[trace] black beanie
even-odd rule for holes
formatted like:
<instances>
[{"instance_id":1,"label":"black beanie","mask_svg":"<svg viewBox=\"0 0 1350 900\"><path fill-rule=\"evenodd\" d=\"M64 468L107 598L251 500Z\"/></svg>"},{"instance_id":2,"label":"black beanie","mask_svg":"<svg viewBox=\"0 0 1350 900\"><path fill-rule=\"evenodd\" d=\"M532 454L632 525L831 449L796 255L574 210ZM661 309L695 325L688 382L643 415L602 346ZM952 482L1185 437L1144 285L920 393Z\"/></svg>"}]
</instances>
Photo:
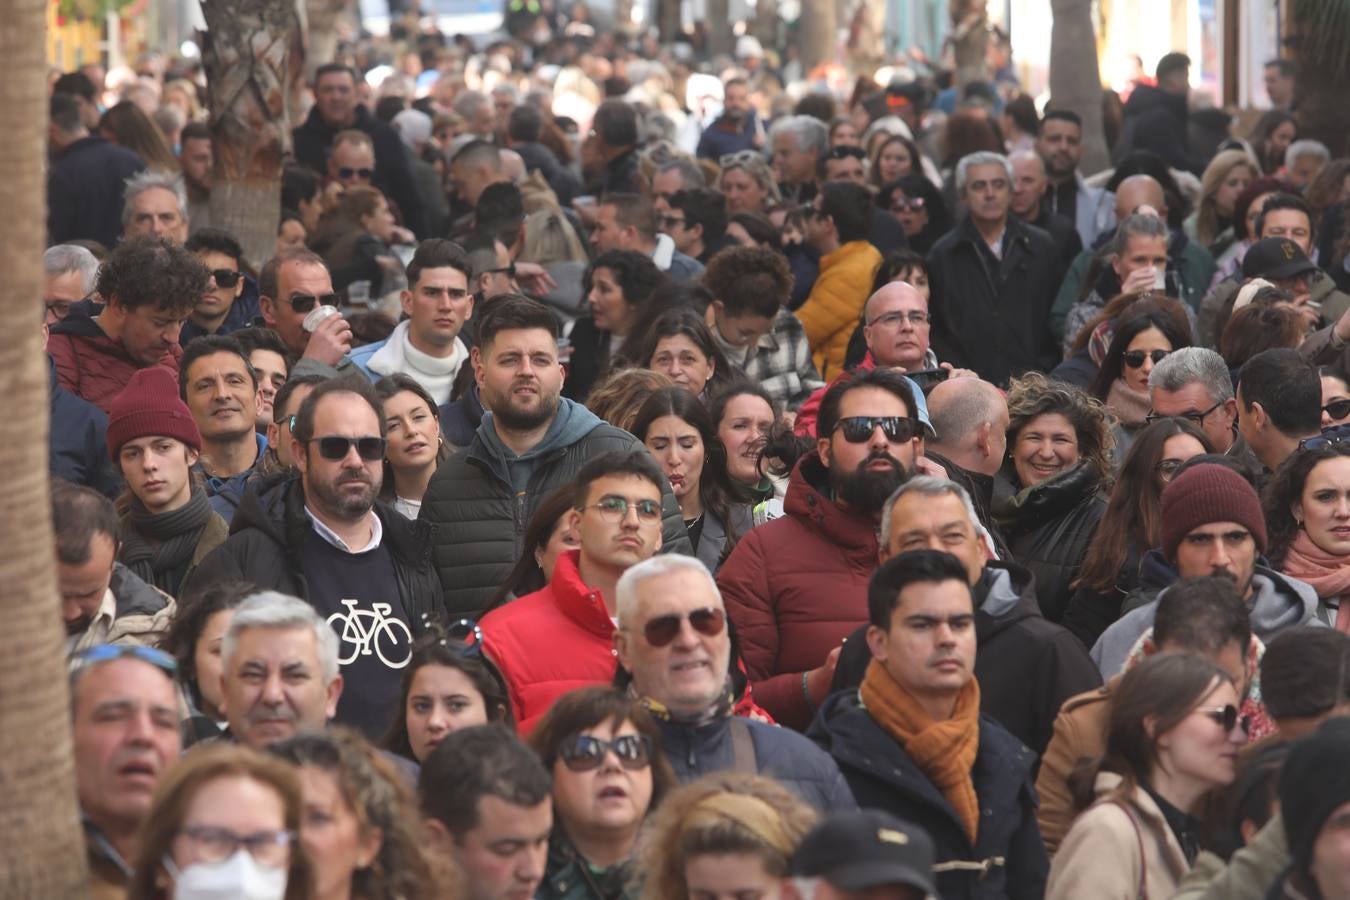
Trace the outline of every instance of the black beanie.
<instances>
[{"instance_id":1,"label":"black beanie","mask_svg":"<svg viewBox=\"0 0 1350 900\"><path fill-rule=\"evenodd\" d=\"M1326 821L1337 808L1350 801L1350 766L1345 765L1350 756L1350 717L1336 717L1327 721L1314 733L1294 743L1281 770L1279 796L1288 845L1296 872L1307 875L1310 870L1314 844Z\"/></svg>"}]
</instances>

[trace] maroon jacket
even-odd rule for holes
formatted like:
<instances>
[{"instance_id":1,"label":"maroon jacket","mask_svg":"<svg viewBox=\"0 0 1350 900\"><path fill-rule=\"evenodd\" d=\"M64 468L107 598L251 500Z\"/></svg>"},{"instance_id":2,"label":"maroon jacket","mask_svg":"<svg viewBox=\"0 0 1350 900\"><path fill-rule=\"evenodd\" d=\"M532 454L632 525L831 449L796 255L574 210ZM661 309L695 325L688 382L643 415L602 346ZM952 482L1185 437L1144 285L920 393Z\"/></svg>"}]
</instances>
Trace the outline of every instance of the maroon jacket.
<instances>
[{"instance_id":1,"label":"maroon jacket","mask_svg":"<svg viewBox=\"0 0 1350 900\"><path fill-rule=\"evenodd\" d=\"M52 326L46 349L56 365L58 380L62 387L107 412L114 397L124 389L134 373L144 366L127 355L121 344L109 338L95 320L75 309L64 321ZM182 353L181 347L175 343L159 362L177 377Z\"/></svg>"},{"instance_id":2,"label":"maroon jacket","mask_svg":"<svg viewBox=\"0 0 1350 900\"><path fill-rule=\"evenodd\" d=\"M867 585L879 561L875 519L844 510L821 489L829 476L815 451L800 459L792 473L784 504L785 516L756 527L742 537L716 576L727 610L736 627L742 659L752 682L755 699L781 724L801 730L809 724L813 714L802 688L802 673L823 664L830 651L868 619Z\"/></svg>"}]
</instances>

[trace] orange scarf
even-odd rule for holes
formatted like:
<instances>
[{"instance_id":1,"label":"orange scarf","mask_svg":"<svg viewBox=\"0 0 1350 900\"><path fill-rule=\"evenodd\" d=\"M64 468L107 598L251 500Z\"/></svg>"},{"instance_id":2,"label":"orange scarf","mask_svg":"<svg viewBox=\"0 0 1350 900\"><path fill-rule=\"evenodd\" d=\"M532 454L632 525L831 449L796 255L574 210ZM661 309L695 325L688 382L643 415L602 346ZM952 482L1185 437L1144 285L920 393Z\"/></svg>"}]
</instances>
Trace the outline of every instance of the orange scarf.
<instances>
[{"instance_id":1,"label":"orange scarf","mask_svg":"<svg viewBox=\"0 0 1350 900\"><path fill-rule=\"evenodd\" d=\"M976 841L980 816L979 805L971 773L977 755L979 736L980 693L976 680L972 677L959 694L951 718L936 722L907 690L895 681L880 662L874 659L869 664L860 688L860 696L867 711L882 728L902 745L906 752L940 791L960 819L973 845Z\"/></svg>"}]
</instances>

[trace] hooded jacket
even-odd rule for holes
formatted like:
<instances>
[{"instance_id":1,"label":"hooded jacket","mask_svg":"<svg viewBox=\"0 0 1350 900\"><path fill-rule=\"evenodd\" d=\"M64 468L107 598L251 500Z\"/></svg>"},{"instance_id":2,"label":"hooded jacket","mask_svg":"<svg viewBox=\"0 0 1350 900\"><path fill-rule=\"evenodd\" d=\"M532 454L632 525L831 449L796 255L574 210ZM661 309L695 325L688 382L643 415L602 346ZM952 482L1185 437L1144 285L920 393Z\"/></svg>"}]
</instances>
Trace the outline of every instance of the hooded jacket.
<instances>
[{"instance_id":1,"label":"hooded jacket","mask_svg":"<svg viewBox=\"0 0 1350 900\"><path fill-rule=\"evenodd\" d=\"M74 304L66 319L51 326L47 349L55 364L60 386L96 406L107 413L114 397L124 389L134 373L145 366L129 356L121 343L108 337L93 316L99 310L91 303ZM176 379L182 354L181 346L174 342L157 363L169 369Z\"/></svg>"},{"instance_id":2,"label":"hooded jacket","mask_svg":"<svg viewBox=\"0 0 1350 900\"><path fill-rule=\"evenodd\" d=\"M828 700L807 734L834 758L854 795L865 808L881 809L915 824L928 833L934 844L938 893L945 900L1041 900L1049 867L1034 815L1036 799L1031 776L1037 757L983 712L979 720L978 752L971 772L980 810L977 837L973 845L962 822L941 792L906 752L872 717L862 705L857 691L840 691Z\"/></svg>"},{"instance_id":3,"label":"hooded jacket","mask_svg":"<svg viewBox=\"0 0 1350 900\"><path fill-rule=\"evenodd\" d=\"M1329 624L1328 612L1311 586L1257 563L1252 580L1252 595L1246 599L1253 633L1265 643L1286 629L1301 625L1325 626ZM1122 617L1107 629L1091 650L1091 656L1105 679L1121 671L1136 642L1153 624L1158 602L1167 587L1150 598L1145 587L1126 599ZM1163 562L1160 552L1153 549L1146 556L1141 573L1153 568L1155 574L1147 577L1145 583L1158 580L1156 565Z\"/></svg>"},{"instance_id":4,"label":"hooded jacket","mask_svg":"<svg viewBox=\"0 0 1350 900\"><path fill-rule=\"evenodd\" d=\"M571 483L584 463L607 452L639 449L643 446L634 436L603 422L582 406L560 397L558 412L541 442L519 457L504 446L496 432L491 413L485 414L469 446L440 465L425 493L420 519L434 526L433 559L444 590L444 606L453 617L478 617L522 553L524 531L539 502L555 489ZM678 504L663 478L663 552L692 553Z\"/></svg>"},{"instance_id":5,"label":"hooded jacket","mask_svg":"<svg viewBox=\"0 0 1350 900\"><path fill-rule=\"evenodd\" d=\"M438 413L441 433L448 445L456 452L465 448L472 442L485 412L476 384L471 384L459 397L439 407Z\"/></svg>"},{"instance_id":6,"label":"hooded jacket","mask_svg":"<svg viewBox=\"0 0 1350 900\"><path fill-rule=\"evenodd\" d=\"M1048 745L1060 707L1069 698L1099 686L1102 679L1084 647L1067 630L1044 619L1037 605L1034 580L1029 571L1014 563L990 561L973 588L977 645L974 673L981 690L981 710L1038 755ZM832 690L858 689L872 656L865 639L866 624L847 638L836 668Z\"/></svg>"},{"instance_id":7,"label":"hooded jacket","mask_svg":"<svg viewBox=\"0 0 1350 900\"><path fill-rule=\"evenodd\" d=\"M785 515L751 530L737 544L716 577L728 612L736 626L742 656L757 699L779 723L804 730L813 714L802 687L802 674L823 664L828 653L868 618L867 587L879 560L875 518L844 509L833 500L828 489L828 473L815 450L801 459L792 471L784 504Z\"/></svg>"}]
</instances>

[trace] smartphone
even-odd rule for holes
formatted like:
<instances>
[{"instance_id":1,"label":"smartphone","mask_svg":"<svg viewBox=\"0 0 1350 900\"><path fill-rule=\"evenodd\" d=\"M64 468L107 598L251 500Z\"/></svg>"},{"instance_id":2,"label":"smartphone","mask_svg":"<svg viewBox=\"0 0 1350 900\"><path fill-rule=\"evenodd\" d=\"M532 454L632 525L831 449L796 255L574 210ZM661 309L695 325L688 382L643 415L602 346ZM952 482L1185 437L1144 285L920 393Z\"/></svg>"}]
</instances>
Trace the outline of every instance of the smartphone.
<instances>
[{"instance_id":1,"label":"smartphone","mask_svg":"<svg viewBox=\"0 0 1350 900\"><path fill-rule=\"evenodd\" d=\"M903 373L919 385L920 389L926 394L939 383L948 379L950 375L950 370L945 368L934 368Z\"/></svg>"}]
</instances>

